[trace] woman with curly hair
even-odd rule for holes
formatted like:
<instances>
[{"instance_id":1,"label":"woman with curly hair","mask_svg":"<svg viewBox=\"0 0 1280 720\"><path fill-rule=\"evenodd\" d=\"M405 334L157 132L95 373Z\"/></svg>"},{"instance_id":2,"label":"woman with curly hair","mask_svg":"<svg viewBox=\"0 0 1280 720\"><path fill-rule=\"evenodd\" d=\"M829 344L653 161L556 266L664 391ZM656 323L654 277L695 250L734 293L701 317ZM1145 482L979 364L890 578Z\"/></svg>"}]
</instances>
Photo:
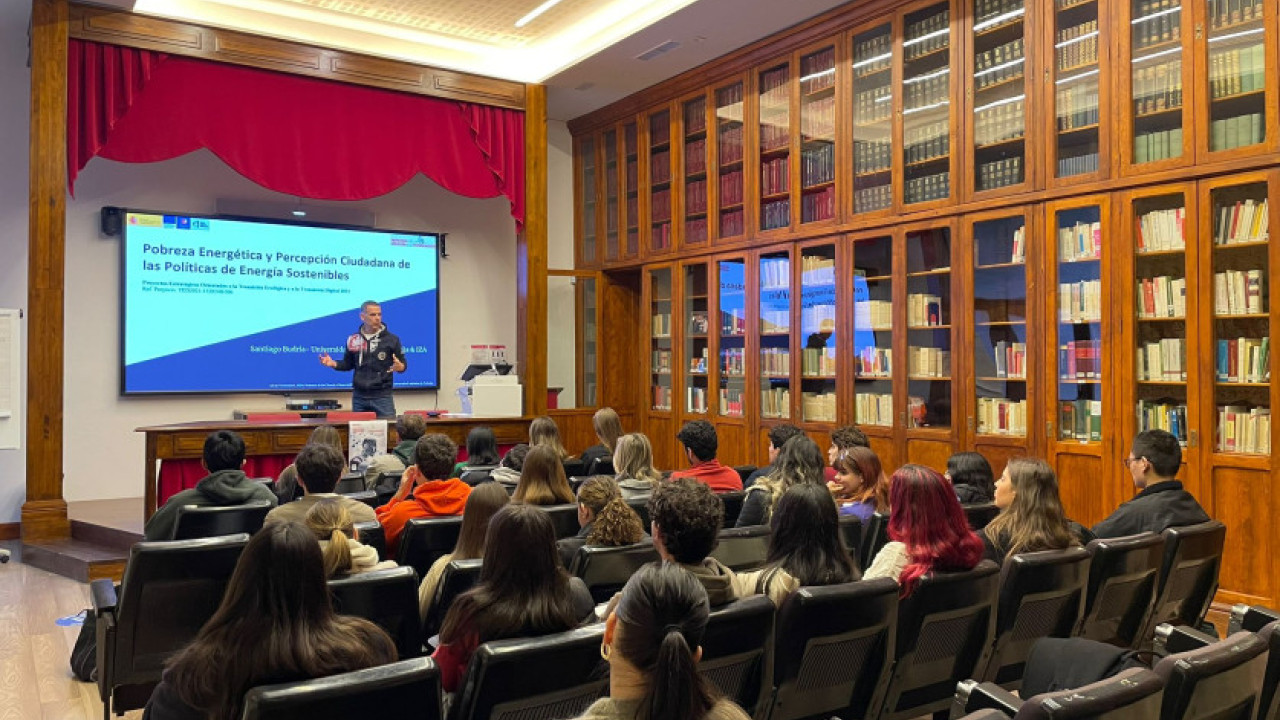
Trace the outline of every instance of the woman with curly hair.
<instances>
[{"instance_id":1,"label":"woman with curly hair","mask_svg":"<svg viewBox=\"0 0 1280 720\"><path fill-rule=\"evenodd\" d=\"M827 486L835 497L841 515L856 515L865 525L876 512L889 512L889 481L875 452L868 447L854 446L840 453L833 465L837 478Z\"/></svg>"},{"instance_id":2,"label":"woman with curly hair","mask_svg":"<svg viewBox=\"0 0 1280 720\"><path fill-rule=\"evenodd\" d=\"M636 544L645 538L643 525L638 515L623 499L619 488L614 480L606 476L591 476L578 489L577 499L580 530L574 538L566 538L559 541L558 545L564 567L569 568L578 549L584 546L613 547Z\"/></svg>"},{"instance_id":3,"label":"woman with curly hair","mask_svg":"<svg viewBox=\"0 0 1280 720\"><path fill-rule=\"evenodd\" d=\"M748 488L741 511L736 522L736 527L741 527L768 524L778 501L786 491L794 485L808 483L825 487L824 473L825 463L822 453L816 444L806 436L798 435L786 441L778 453L771 473Z\"/></svg>"}]
</instances>

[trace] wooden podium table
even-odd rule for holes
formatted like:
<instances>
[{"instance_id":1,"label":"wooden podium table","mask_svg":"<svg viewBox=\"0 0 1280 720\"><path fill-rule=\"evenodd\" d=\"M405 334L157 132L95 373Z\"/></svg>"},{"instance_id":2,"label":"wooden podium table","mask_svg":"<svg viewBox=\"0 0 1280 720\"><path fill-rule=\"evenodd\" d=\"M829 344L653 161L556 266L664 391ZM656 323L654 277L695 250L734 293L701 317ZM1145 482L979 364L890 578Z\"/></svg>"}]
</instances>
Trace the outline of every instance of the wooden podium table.
<instances>
[{"instance_id":1,"label":"wooden podium table","mask_svg":"<svg viewBox=\"0 0 1280 720\"><path fill-rule=\"evenodd\" d=\"M242 435L246 446L246 457L277 456L293 456L301 449L314 429L327 423L322 419L308 419L297 422L277 423L257 423L245 421L207 421L136 428L145 436L144 492L146 518L150 518L157 508L159 471L160 462L166 460L197 460L202 459L204 440L213 431L230 430ZM447 415L437 418L427 418L428 432L442 433L451 437L463 449L468 432L474 427L483 426L491 428L499 445L511 445L527 442L530 417L486 418ZM394 421L389 421L388 444L392 448L397 442ZM347 442L347 424L337 422L336 427Z\"/></svg>"}]
</instances>

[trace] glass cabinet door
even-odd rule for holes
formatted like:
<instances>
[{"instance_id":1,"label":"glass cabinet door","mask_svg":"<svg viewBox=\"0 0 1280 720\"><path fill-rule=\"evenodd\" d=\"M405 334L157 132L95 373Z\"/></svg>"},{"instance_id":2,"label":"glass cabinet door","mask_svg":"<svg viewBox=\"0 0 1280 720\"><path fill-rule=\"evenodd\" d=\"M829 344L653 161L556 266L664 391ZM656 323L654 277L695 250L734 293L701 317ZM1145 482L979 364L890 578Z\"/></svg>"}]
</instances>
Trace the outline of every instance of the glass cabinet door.
<instances>
[{"instance_id":1,"label":"glass cabinet door","mask_svg":"<svg viewBox=\"0 0 1280 720\"><path fill-rule=\"evenodd\" d=\"M1268 52L1267 31L1271 24L1266 20L1263 0L1202 0L1206 15L1205 19L1207 54L1202 56L1205 68L1203 75L1207 82L1208 113L1207 118L1208 152L1219 152L1261 144L1267 141L1266 135L1268 106L1267 66L1274 52Z\"/></svg>"},{"instance_id":2,"label":"glass cabinet door","mask_svg":"<svg viewBox=\"0 0 1280 720\"><path fill-rule=\"evenodd\" d=\"M801 420L808 422L835 423L837 419L836 353L837 343L837 314L836 250L834 245L827 244L802 248L800 252L800 340L803 344L801 351Z\"/></svg>"},{"instance_id":3,"label":"glass cabinet door","mask_svg":"<svg viewBox=\"0 0 1280 720\"><path fill-rule=\"evenodd\" d=\"M974 156L972 162L974 192L982 192L1022 184L1027 177L1026 126L1027 91L1026 9L1023 0L974 0L972 39L973 65L972 92L972 110Z\"/></svg>"},{"instance_id":4,"label":"glass cabinet door","mask_svg":"<svg viewBox=\"0 0 1280 720\"><path fill-rule=\"evenodd\" d=\"M907 286L906 323L907 330L908 428L946 428L951 426L952 381L951 330L952 326L951 299L951 235L948 227L907 232L906 237Z\"/></svg>"},{"instance_id":5,"label":"glass cabinet door","mask_svg":"<svg viewBox=\"0 0 1280 720\"><path fill-rule=\"evenodd\" d=\"M1127 0L1130 8L1129 70L1130 76L1130 113L1132 128L1131 164L1136 165L1172 160L1185 159L1184 138L1187 117L1184 111L1184 74L1189 71L1190 63L1184 62L1183 25L1191 13L1184 13L1180 0Z\"/></svg>"},{"instance_id":6,"label":"glass cabinet door","mask_svg":"<svg viewBox=\"0 0 1280 720\"><path fill-rule=\"evenodd\" d=\"M649 115L649 164L650 220L649 252L654 253L665 253L672 248L672 201L671 132L670 111L663 110Z\"/></svg>"},{"instance_id":7,"label":"glass cabinet door","mask_svg":"<svg viewBox=\"0 0 1280 720\"><path fill-rule=\"evenodd\" d=\"M1026 259L1027 255L1027 232L1025 216L1019 215L975 222L973 226L973 369L975 395L975 431L979 435L1026 437L1028 425L1028 316Z\"/></svg>"},{"instance_id":8,"label":"glass cabinet door","mask_svg":"<svg viewBox=\"0 0 1280 720\"><path fill-rule=\"evenodd\" d=\"M836 47L827 47L800 57L800 120L801 142L800 168L801 190L801 224L833 219L836 214L836 147Z\"/></svg>"},{"instance_id":9,"label":"glass cabinet door","mask_svg":"<svg viewBox=\"0 0 1280 720\"><path fill-rule=\"evenodd\" d=\"M894 92L893 75L893 24L885 23L853 35L852 76L854 178L853 213L866 213L890 208L893 201L892 192Z\"/></svg>"},{"instance_id":10,"label":"glass cabinet door","mask_svg":"<svg viewBox=\"0 0 1280 720\"><path fill-rule=\"evenodd\" d=\"M760 207L759 228L764 231L789 227L791 219L790 166L791 139L790 130L791 67L787 62L758 73L759 99Z\"/></svg>"},{"instance_id":11,"label":"glass cabinet door","mask_svg":"<svg viewBox=\"0 0 1280 720\"><path fill-rule=\"evenodd\" d=\"M686 366L684 379L685 413L705 415L708 411L709 367L711 351L709 341L709 303L707 265L700 263L684 267L683 304L683 314L686 325L684 335L684 359Z\"/></svg>"},{"instance_id":12,"label":"glass cabinet door","mask_svg":"<svg viewBox=\"0 0 1280 720\"><path fill-rule=\"evenodd\" d=\"M1100 63L1106 59L1103 29L1099 24L1099 6L1102 0L1055 0L1053 19L1054 58L1051 66L1053 117L1051 169L1053 178L1071 178L1097 174L1106 163L1100 163L1103 129L1101 123L1103 82L1103 67Z\"/></svg>"},{"instance_id":13,"label":"glass cabinet door","mask_svg":"<svg viewBox=\"0 0 1280 720\"><path fill-rule=\"evenodd\" d=\"M578 152L582 193L580 201L579 216L581 224L580 260L587 265L595 261L597 246L597 177L595 136L591 135L579 139Z\"/></svg>"},{"instance_id":14,"label":"glass cabinet door","mask_svg":"<svg viewBox=\"0 0 1280 720\"><path fill-rule=\"evenodd\" d=\"M651 345L651 389L650 408L657 411L670 411L672 407L673 384L672 379L672 357L673 353L672 326L672 272L668 267L649 270L650 293Z\"/></svg>"},{"instance_id":15,"label":"glass cabinet door","mask_svg":"<svg viewBox=\"0 0 1280 720\"><path fill-rule=\"evenodd\" d=\"M716 90L716 136L718 176L718 238L732 239L742 236L745 231L744 188L744 140L743 135L744 121L743 82L738 82Z\"/></svg>"},{"instance_id":16,"label":"glass cabinet door","mask_svg":"<svg viewBox=\"0 0 1280 720\"><path fill-rule=\"evenodd\" d=\"M617 130L609 129L603 136L605 187L605 261L616 261L620 254L619 226L620 224L618 146Z\"/></svg>"},{"instance_id":17,"label":"glass cabinet door","mask_svg":"<svg viewBox=\"0 0 1280 720\"><path fill-rule=\"evenodd\" d=\"M638 170L639 166L638 147L638 125L632 122L623 125L624 159L624 177L623 196L625 200L625 241L624 256L628 258L638 257L640 247L640 222Z\"/></svg>"},{"instance_id":18,"label":"glass cabinet door","mask_svg":"<svg viewBox=\"0 0 1280 720\"><path fill-rule=\"evenodd\" d=\"M598 304L596 278L577 278L576 286L578 292L582 350L580 356L581 370L579 374L579 383L578 403L580 407L592 407L598 404L599 357L598 352L598 324L597 320Z\"/></svg>"},{"instance_id":19,"label":"glass cabinet door","mask_svg":"<svg viewBox=\"0 0 1280 720\"><path fill-rule=\"evenodd\" d=\"M760 417L770 419L790 419L791 365L791 255L786 250L761 255L758 262L759 274L758 280L759 294L761 403Z\"/></svg>"},{"instance_id":20,"label":"glass cabinet door","mask_svg":"<svg viewBox=\"0 0 1280 720\"><path fill-rule=\"evenodd\" d=\"M720 360L718 379L719 386L718 411L721 416L732 417L743 417L745 413L747 309L746 298L746 262L740 259L717 261L718 289L719 295L717 301L720 323L718 343Z\"/></svg>"},{"instance_id":21,"label":"glass cabinet door","mask_svg":"<svg viewBox=\"0 0 1280 720\"><path fill-rule=\"evenodd\" d=\"M1057 440L1097 444L1102 441L1103 395L1102 272L1101 261L1103 249L1102 209L1096 205L1058 210L1052 220L1057 242L1058 317L1057 338Z\"/></svg>"},{"instance_id":22,"label":"glass cabinet door","mask_svg":"<svg viewBox=\"0 0 1280 720\"><path fill-rule=\"evenodd\" d=\"M684 215L683 244L690 246L705 245L708 240L707 152L706 103L705 95L684 102L683 113Z\"/></svg>"},{"instance_id":23,"label":"glass cabinet door","mask_svg":"<svg viewBox=\"0 0 1280 720\"><path fill-rule=\"evenodd\" d=\"M856 424L889 427L894 425L893 369L894 316L893 307L893 237L881 236L855 241L854 249L852 286L854 301L853 344L854 349L855 419Z\"/></svg>"},{"instance_id":24,"label":"glass cabinet door","mask_svg":"<svg viewBox=\"0 0 1280 720\"><path fill-rule=\"evenodd\" d=\"M904 19L903 62L903 134L904 204L909 205L951 198L951 74L950 11L948 3L940 3L906 14Z\"/></svg>"}]
</instances>

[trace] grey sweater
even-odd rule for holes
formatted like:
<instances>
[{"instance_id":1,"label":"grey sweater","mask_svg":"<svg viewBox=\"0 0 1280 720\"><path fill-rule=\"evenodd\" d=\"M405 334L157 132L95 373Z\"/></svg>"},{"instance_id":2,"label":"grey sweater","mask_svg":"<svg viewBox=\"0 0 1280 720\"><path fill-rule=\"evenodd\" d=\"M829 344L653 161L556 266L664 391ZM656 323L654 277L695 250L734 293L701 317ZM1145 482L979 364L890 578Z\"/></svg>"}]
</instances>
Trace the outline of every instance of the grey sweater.
<instances>
[{"instance_id":1,"label":"grey sweater","mask_svg":"<svg viewBox=\"0 0 1280 720\"><path fill-rule=\"evenodd\" d=\"M248 478L243 471L237 469L217 471L200 480L194 488L181 491L170 498L145 524L144 533L146 541L161 541L170 540L174 531L179 508L183 506L218 506L239 505L258 500L268 501L274 507L277 503L276 495L265 485Z\"/></svg>"}]
</instances>

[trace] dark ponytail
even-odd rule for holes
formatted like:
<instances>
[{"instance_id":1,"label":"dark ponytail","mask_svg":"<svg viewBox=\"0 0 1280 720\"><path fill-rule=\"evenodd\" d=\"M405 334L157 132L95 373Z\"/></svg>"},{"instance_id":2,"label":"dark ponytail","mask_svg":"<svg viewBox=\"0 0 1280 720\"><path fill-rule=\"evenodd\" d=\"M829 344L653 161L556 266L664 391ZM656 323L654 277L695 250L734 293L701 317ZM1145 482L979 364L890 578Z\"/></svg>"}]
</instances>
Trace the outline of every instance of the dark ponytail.
<instances>
[{"instance_id":1,"label":"dark ponytail","mask_svg":"<svg viewBox=\"0 0 1280 720\"><path fill-rule=\"evenodd\" d=\"M711 693L703 676L698 672L694 656L694 649L690 647L682 632L671 629L660 642L648 697L646 720L656 720L670 718L700 720L709 712L716 699Z\"/></svg>"}]
</instances>

